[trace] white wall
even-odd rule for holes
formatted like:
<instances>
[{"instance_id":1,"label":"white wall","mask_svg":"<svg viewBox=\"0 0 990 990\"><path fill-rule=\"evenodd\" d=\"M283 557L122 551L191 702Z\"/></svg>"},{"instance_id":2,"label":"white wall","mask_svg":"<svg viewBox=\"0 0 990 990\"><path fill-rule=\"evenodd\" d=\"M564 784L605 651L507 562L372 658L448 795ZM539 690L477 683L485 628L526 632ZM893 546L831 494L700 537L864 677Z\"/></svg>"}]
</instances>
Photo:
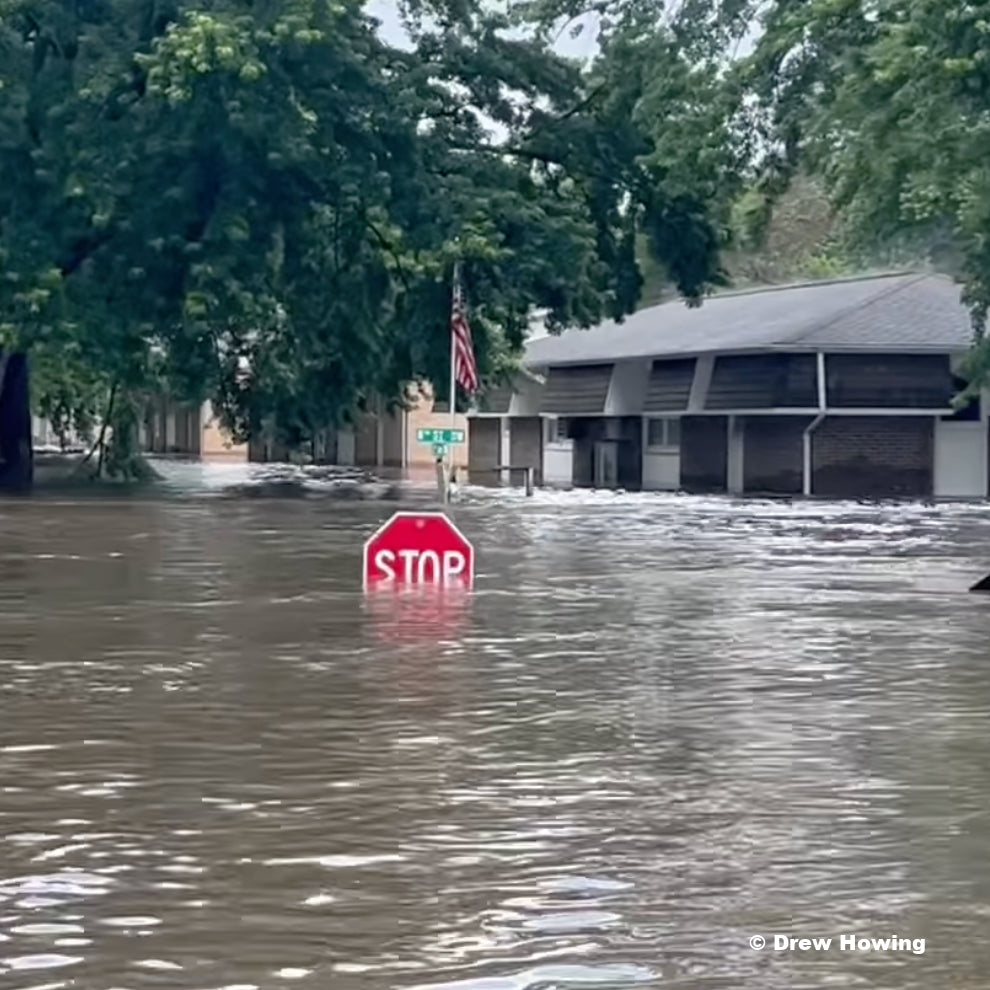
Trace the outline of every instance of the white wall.
<instances>
[{"instance_id":1,"label":"white wall","mask_svg":"<svg viewBox=\"0 0 990 990\"><path fill-rule=\"evenodd\" d=\"M498 464L504 466L511 465L511 419L507 416L499 417L499 459ZM511 474L510 471L505 474Z\"/></svg>"},{"instance_id":2,"label":"white wall","mask_svg":"<svg viewBox=\"0 0 990 990\"><path fill-rule=\"evenodd\" d=\"M604 409L604 416L609 417L641 415L647 392L652 361L640 359L618 361L614 366Z\"/></svg>"},{"instance_id":3,"label":"white wall","mask_svg":"<svg viewBox=\"0 0 990 990\"><path fill-rule=\"evenodd\" d=\"M544 448L543 481L545 486L569 488L573 486L573 440L567 440L559 441L555 440L547 443Z\"/></svg>"},{"instance_id":4,"label":"white wall","mask_svg":"<svg viewBox=\"0 0 990 990\"><path fill-rule=\"evenodd\" d=\"M540 407L545 384L526 375L518 374L513 381L513 390L508 411L508 416L531 417L540 415Z\"/></svg>"},{"instance_id":5,"label":"white wall","mask_svg":"<svg viewBox=\"0 0 990 990\"><path fill-rule=\"evenodd\" d=\"M688 412L698 412L704 409L706 397L709 389L714 367L714 355L700 355L697 359L688 402Z\"/></svg>"},{"instance_id":6,"label":"white wall","mask_svg":"<svg viewBox=\"0 0 990 990\"><path fill-rule=\"evenodd\" d=\"M986 463L987 443L986 423L982 421L964 421L944 422L935 420L934 494L936 498L957 498L984 499L987 493L987 467Z\"/></svg>"},{"instance_id":7,"label":"white wall","mask_svg":"<svg viewBox=\"0 0 990 990\"><path fill-rule=\"evenodd\" d=\"M642 486L644 490L663 491L676 491L680 486L680 454L676 452L664 452L645 450L643 455L642 476Z\"/></svg>"}]
</instances>

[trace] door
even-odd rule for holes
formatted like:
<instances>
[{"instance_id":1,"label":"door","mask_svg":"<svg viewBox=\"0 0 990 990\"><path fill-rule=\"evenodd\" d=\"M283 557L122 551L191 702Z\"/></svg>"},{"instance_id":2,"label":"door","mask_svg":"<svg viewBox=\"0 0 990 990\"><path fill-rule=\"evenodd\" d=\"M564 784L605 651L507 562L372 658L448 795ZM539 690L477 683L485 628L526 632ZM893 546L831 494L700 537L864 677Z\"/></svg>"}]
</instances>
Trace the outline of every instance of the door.
<instances>
[{"instance_id":1,"label":"door","mask_svg":"<svg viewBox=\"0 0 990 990\"><path fill-rule=\"evenodd\" d=\"M980 421L938 421L936 422L935 439L934 495L938 498L985 498L987 494L987 424Z\"/></svg>"},{"instance_id":2,"label":"door","mask_svg":"<svg viewBox=\"0 0 990 990\"><path fill-rule=\"evenodd\" d=\"M643 420L643 471L642 484L644 490L674 491L680 488L680 419L671 417L649 417Z\"/></svg>"},{"instance_id":3,"label":"door","mask_svg":"<svg viewBox=\"0 0 990 990\"><path fill-rule=\"evenodd\" d=\"M618 452L617 443L613 441L597 441L594 448L594 487L611 489L618 487Z\"/></svg>"}]
</instances>

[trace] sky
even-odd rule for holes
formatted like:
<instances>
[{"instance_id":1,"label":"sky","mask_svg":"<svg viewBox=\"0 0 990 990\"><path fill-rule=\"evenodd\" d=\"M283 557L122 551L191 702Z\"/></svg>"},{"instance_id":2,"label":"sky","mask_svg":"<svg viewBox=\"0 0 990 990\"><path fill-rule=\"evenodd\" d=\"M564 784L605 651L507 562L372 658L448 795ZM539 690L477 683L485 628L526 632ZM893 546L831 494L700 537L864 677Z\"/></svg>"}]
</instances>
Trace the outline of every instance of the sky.
<instances>
[{"instance_id":1,"label":"sky","mask_svg":"<svg viewBox=\"0 0 990 990\"><path fill-rule=\"evenodd\" d=\"M397 46L402 46L408 39L401 22L394 0L369 0L366 6L368 13L380 22L380 33L386 41ZM595 33L586 28L577 38L571 37L570 32L566 31L558 38L554 48L562 55L587 61L596 53ZM531 328L530 337L544 336L548 332L538 319ZM493 137L497 139L502 128L493 124L491 129Z\"/></svg>"},{"instance_id":2,"label":"sky","mask_svg":"<svg viewBox=\"0 0 990 990\"><path fill-rule=\"evenodd\" d=\"M381 32L384 38L392 44L401 45L406 38L397 10L397 4L392 0L369 0L367 7L368 12L381 22ZM594 55L596 48L594 32L586 29L576 38L571 38L568 32L564 32L555 45L556 50L564 56L587 59Z\"/></svg>"},{"instance_id":3,"label":"sky","mask_svg":"<svg viewBox=\"0 0 990 990\"><path fill-rule=\"evenodd\" d=\"M366 7L367 11L380 22L380 32L384 39L390 43L399 46L409 42L401 22L395 0L368 0ZM596 52L596 32L592 29L594 22L593 17L587 17L585 28L575 39L568 30L560 32L554 48L562 55L586 61L592 59ZM736 51L736 57L745 57L752 49L757 33L755 26L753 32L742 40ZM530 337L544 336L547 331L538 320L531 329ZM494 124L491 129L492 137L497 141L501 135L502 128Z\"/></svg>"},{"instance_id":4,"label":"sky","mask_svg":"<svg viewBox=\"0 0 990 990\"><path fill-rule=\"evenodd\" d=\"M402 25L395 0L367 0L366 11L380 22L379 34L389 43L401 47L408 45L409 39ZM588 60L593 57L597 49L595 32L586 27L577 38L571 37L570 31L563 31L554 47L562 56ZM508 131L501 125L484 117L484 123L489 133L489 138L496 143L505 141ZM588 21L594 20L589 16Z\"/></svg>"}]
</instances>

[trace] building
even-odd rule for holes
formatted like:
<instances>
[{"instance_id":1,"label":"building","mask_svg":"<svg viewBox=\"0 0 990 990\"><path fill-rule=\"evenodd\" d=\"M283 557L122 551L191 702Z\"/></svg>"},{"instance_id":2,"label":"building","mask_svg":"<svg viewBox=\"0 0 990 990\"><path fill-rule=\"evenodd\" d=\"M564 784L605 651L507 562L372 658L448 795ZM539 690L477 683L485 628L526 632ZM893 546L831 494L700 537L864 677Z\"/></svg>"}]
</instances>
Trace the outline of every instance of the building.
<instances>
[{"instance_id":1,"label":"building","mask_svg":"<svg viewBox=\"0 0 990 990\"><path fill-rule=\"evenodd\" d=\"M248 445L233 442L219 422L209 401L198 405L186 405L161 398L148 406L144 419L139 428L141 449L147 453L176 455L213 460L221 459L233 462L246 462L248 458Z\"/></svg>"},{"instance_id":2,"label":"building","mask_svg":"<svg viewBox=\"0 0 990 990\"><path fill-rule=\"evenodd\" d=\"M247 445L234 443L216 418L210 402L198 406L179 403L160 398L149 404L138 427L140 450L146 453L238 461L247 461ZM99 434L99 423L94 425L93 436L81 436L73 428L64 433L57 431L49 420L33 414L31 418L34 450L46 453L87 451L94 445L94 436Z\"/></svg>"},{"instance_id":3,"label":"building","mask_svg":"<svg viewBox=\"0 0 990 990\"><path fill-rule=\"evenodd\" d=\"M531 469L536 485L562 483L569 486L573 480L569 475L571 452L568 444L567 465L560 463L559 444L555 443L556 431L566 429L566 422L543 412L544 379L523 367L510 383L485 391L469 418L468 442L469 476L472 483L491 485L509 483L517 486L524 483L524 469Z\"/></svg>"},{"instance_id":4,"label":"building","mask_svg":"<svg viewBox=\"0 0 990 990\"><path fill-rule=\"evenodd\" d=\"M144 453L234 462L286 462L300 457L323 464L400 469L404 474L435 476L434 444L417 439L420 429L461 430L465 441L452 447L454 466L465 472L468 466L468 423L464 413L451 418L446 403L436 402L428 385L410 386L408 408L380 414L367 413L358 417L354 426L325 431L316 442L300 450L290 450L271 436L259 435L246 444L235 443L218 420L211 402L196 404L178 402L163 395L149 401L139 426L139 447ZM50 422L39 416L30 417L34 448L44 452L89 450L93 438L59 435Z\"/></svg>"},{"instance_id":5,"label":"building","mask_svg":"<svg viewBox=\"0 0 990 990\"><path fill-rule=\"evenodd\" d=\"M464 471L468 466L467 440L468 428L466 415L458 413L452 420L445 403L435 402L428 385L410 387L408 409L377 414L368 413L360 415L353 426L326 431L312 444L301 450L290 450L271 436L260 435L252 438L249 444L235 444L219 423L209 402L196 406L174 402L163 397L149 405L141 429L141 449L149 453L246 462L287 462L299 457L325 464L397 469L405 474L433 476L435 456L432 444L420 442L417 435L420 429L460 429L466 441L453 447L454 465ZM36 432L42 433L40 421Z\"/></svg>"},{"instance_id":6,"label":"building","mask_svg":"<svg viewBox=\"0 0 990 990\"><path fill-rule=\"evenodd\" d=\"M326 431L312 456L317 461L334 465L393 469L412 476L419 474L432 478L435 470L435 456L432 443L419 441L418 432L425 429L455 429L463 431L465 442L452 447L454 466L465 471L468 467L468 424L466 415L459 413L451 418L448 404L435 401L430 386L419 384L409 388L407 408L360 415L352 426ZM268 438L258 437L250 444L250 460L259 462L284 461L290 458L291 452Z\"/></svg>"},{"instance_id":7,"label":"building","mask_svg":"<svg viewBox=\"0 0 990 990\"><path fill-rule=\"evenodd\" d=\"M632 489L848 497L986 497L988 493L988 397L957 410L951 403L965 384L957 373L972 340L971 321L954 282L935 274L899 273L718 294L693 308L678 300L641 310L623 322L532 339L525 350L524 371L511 388L490 393L469 420L472 480L486 481L500 463L532 468L545 485Z\"/></svg>"}]
</instances>

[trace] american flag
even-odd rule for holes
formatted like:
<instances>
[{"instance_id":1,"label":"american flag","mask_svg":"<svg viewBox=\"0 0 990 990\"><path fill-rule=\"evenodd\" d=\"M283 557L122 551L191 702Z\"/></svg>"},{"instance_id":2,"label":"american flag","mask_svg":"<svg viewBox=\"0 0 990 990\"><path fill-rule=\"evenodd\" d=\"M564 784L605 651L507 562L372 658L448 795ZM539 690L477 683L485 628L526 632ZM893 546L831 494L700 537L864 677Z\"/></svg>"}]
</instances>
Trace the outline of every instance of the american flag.
<instances>
[{"instance_id":1,"label":"american flag","mask_svg":"<svg viewBox=\"0 0 990 990\"><path fill-rule=\"evenodd\" d=\"M451 320L451 331L453 339L452 349L456 382L469 394L477 393L479 386L478 374L473 349L472 336L466 313L460 276L460 268L458 264L454 272Z\"/></svg>"}]
</instances>

